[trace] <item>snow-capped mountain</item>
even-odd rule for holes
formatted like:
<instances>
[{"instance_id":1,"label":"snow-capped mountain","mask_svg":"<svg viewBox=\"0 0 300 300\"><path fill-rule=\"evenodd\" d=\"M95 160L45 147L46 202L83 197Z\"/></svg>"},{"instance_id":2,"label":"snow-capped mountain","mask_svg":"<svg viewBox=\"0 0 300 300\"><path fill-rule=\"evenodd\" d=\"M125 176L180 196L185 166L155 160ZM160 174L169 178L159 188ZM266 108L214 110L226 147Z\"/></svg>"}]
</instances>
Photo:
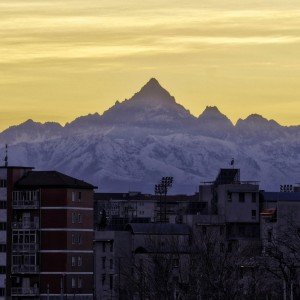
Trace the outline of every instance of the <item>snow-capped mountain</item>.
<instances>
[{"instance_id":1,"label":"snow-capped mountain","mask_svg":"<svg viewBox=\"0 0 300 300\"><path fill-rule=\"evenodd\" d=\"M139 190L145 192L153 192L153 185L163 176L175 176L173 192L195 192L201 181L213 180L221 167L228 167L230 160L234 156L237 167L241 168L242 180L260 180L262 189L278 190L279 184L300 182L300 126L284 127L272 120L270 121L258 115L252 115L244 120L239 120L235 125L215 107L207 107L201 115L197 118L176 101L153 77L144 87L130 99L117 103L101 115L97 113L80 117L62 127L56 123L37 123L30 120L20 125L11 127L0 133L0 152L4 153L4 144L9 143L9 163L13 164L34 166L38 169L55 169L91 182L98 186L101 191L118 191Z\"/></svg>"}]
</instances>

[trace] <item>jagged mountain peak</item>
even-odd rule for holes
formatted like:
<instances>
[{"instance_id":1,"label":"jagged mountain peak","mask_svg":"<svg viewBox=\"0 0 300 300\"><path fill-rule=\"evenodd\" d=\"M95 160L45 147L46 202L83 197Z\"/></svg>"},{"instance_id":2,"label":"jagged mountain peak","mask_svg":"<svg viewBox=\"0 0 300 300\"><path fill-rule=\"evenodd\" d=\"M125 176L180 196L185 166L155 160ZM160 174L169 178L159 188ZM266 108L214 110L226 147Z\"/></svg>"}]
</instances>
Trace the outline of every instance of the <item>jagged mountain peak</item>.
<instances>
[{"instance_id":1,"label":"jagged mountain peak","mask_svg":"<svg viewBox=\"0 0 300 300\"><path fill-rule=\"evenodd\" d=\"M219 109L215 106L206 106L205 110L199 115L198 120L201 122L211 122L222 121L228 123L226 124L232 126L232 122L230 120L225 114L221 113Z\"/></svg>"},{"instance_id":2,"label":"jagged mountain peak","mask_svg":"<svg viewBox=\"0 0 300 300\"><path fill-rule=\"evenodd\" d=\"M236 126L238 127L242 125L240 124L245 124L257 126L264 125L269 125L279 127L280 125L275 121L273 119L269 120L261 115L256 113L250 115L244 119L240 119L238 120Z\"/></svg>"},{"instance_id":3,"label":"jagged mountain peak","mask_svg":"<svg viewBox=\"0 0 300 300\"><path fill-rule=\"evenodd\" d=\"M163 105L167 103L175 103L175 100L166 89L161 86L157 79L153 78L151 78L141 89L140 91L135 94L134 95L131 99L127 100L128 101L137 103L138 102L148 106L151 105Z\"/></svg>"}]
</instances>

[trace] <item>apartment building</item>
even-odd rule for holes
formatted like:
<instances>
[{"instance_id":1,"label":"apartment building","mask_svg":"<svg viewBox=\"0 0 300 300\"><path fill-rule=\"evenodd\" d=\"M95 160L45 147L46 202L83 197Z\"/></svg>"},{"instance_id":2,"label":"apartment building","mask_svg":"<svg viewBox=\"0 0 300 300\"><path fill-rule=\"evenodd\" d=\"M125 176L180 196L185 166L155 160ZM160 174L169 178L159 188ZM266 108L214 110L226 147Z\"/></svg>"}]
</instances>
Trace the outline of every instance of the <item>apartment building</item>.
<instances>
[{"instance_id":1,"label":"apartment building","mask_svg":"<svg viewBox=\"0 0 300 300\"><path fill-rule=\"evenodd\" d=\"M125 226L123 230L110 230L96 231L94 244L95 254L95 299L99 300L118 299L141 299L144 297L150 297L150 299L162 299L163 295L166 289L162 279L159 287L156 283L156 279L152 277L160 268L169 267L168 278L163 278L174 285L179 281L179 277L183 275L178 272L187 265L188 257L187 249L189 248L190 238L191 233L189 227L185 224L153 223L130 223ZM154 276L165 276L162 273ZM188 280L187 275L185 280Z\"/></svg>"},{"instance_id":2,"label":"apartment building","mask_svg":"<svg viewBox=\"0 0 300 300\"><path fill-rule=\"evenodd\" d=\"M215 227L218 224L226 230L226 234L227 240L230 245L235 245L250 241L254 242L255 240L259 241L260 236L259 215L260 210L259 197L259 185L257 181L240 181L240 169L221 169L214 182L205 182L199 186L199 201L207 203L207 215L202 216L200 215L195 218L195 220L199 226L204 226L209 227L212 223ZM213 222L209 222L209 218L213 218Z\"/></svg>"},{"instance_id":3,"label":"apartment building","mask_svg":"<svg viewBox=\"0 0 300 300\"><path fill-rule=\"evenodd\" d=\"M33 171L33 168L11 167L1 167L1 180L6 180L6 190L1 190L1 198L6 202L6 285L4 295L13 299L60 299L64 297L71 296L77 299L93 299L93 194L94 186L85 182L55 171ZM1 216L5 214L1 212Z\"/></svg>"}]
</instances>

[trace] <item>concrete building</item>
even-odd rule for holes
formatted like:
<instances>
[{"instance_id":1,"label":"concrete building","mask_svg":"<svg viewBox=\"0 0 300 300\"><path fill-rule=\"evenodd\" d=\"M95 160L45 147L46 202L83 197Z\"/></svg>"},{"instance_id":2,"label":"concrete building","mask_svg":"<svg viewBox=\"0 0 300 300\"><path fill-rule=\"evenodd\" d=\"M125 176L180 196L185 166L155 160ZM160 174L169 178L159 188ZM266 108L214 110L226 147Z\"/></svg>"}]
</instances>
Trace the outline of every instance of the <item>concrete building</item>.
<instances>
[{"instance_id":1,"label":"concrete building","mask_svg":"<svg viewBox=\"0 0 300 300\"><path fill-rule=\"evenodd\" d=\"M214 224L215 227L218 222L220 226L225 228L227 240L231 246L229 247L245 242L259 240L260 236L259 217L260 208L259 199L259 186L258 182L252 181L240 181L240 169L221 169L214 182L204 182L199 188L199 201L207 203L207 215L199 215L195 217L195 220L200 227L203 222L203 226ZM213 221L209 220L213 217Z\"/></svg>"},{"instance_id":2,"label":"concrete building","mask_svg":"<svg viewBox=\"0 0 300 300\"><path fill-rule=\"evenodd\" d=\"M153 299L158 297L157 293L164 293L158 289L150 275L155 273L158 267L157 260L153 260L153 257L163 259L164 266L169 260L172 269L170 275L174 285L178 280L178 276L179 265L184 266L188 257L187 248L190 242L190 230L188 226L184 224L152 223L130 223L125 226L124 230L120 231L113 231L109 230L101 231L96 231L94 244L95 254L95 285L96 299L141 299L143 293L153 295ZM166 285L160 288L166 289Z\"/></svg>"}]
</instances>

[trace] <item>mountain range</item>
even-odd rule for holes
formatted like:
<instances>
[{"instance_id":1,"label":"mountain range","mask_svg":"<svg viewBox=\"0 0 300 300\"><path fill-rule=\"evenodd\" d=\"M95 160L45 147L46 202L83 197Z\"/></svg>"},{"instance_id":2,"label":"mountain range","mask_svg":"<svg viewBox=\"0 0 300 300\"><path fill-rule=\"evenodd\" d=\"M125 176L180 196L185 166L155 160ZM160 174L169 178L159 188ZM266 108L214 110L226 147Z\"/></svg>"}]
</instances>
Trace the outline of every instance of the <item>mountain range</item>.
<instances>
[{"instance_id":1,"label":"mountain range","mask_svg":"<svg viewBox=\"0 0 300 300\"><path fill-rule=\"evenodd\" d=\"M300 182L300 126L282 126L273 120L269 120L255 113L244 119L239 119L235 125L216 107L207 107L199 117L194 116L174 99L159 83L156 79L152 78L142 89L131 98L115 104L101 115L97 113L79 117L64 126L54 122L40 123L29 120L19 125L13 126L0 133L0 150L3 154L5 144L9 144L9 164L31 165L40 170L57 170L90 182L98 186L100 191L123 192L130 190L138 190L144 192L153 192L153 186L164 176L174 176L173 193L192 193L196 191L200 182L214 179L221 167L229 167L230 158L235 158L236 167L240 168L243 180L259 180L262 189L278 190L280 184Z\"/></svg>"}]
</instances>

